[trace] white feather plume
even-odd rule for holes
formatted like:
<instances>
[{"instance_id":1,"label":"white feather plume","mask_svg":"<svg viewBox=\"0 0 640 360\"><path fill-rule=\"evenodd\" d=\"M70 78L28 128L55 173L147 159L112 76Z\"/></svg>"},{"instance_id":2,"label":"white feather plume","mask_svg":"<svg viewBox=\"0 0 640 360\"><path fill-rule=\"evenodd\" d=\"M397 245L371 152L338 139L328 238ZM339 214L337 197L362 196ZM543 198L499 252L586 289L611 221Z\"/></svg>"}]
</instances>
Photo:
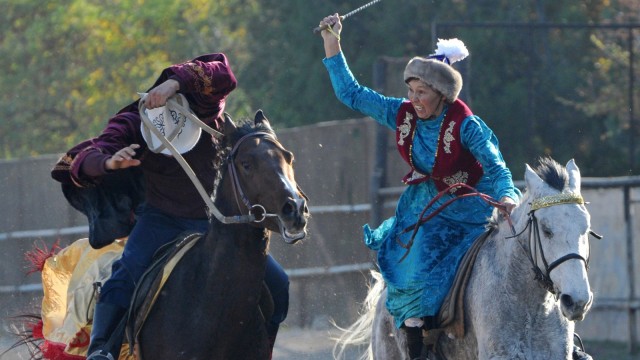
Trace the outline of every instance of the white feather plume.
<instances>
[{"instance_id":1,"label":"white feather plume","mask_svg":"<svg viewBox=\"0 0 640 360\"><path fill-rule=\"evenodd\" d=\"M451 64L464 59L470 54L468 50L462 41L456 38L452 39L438 39L437 46L435 51L435 55L442 55L446 56L449 60Z\"/></svg>"}]
</instances>

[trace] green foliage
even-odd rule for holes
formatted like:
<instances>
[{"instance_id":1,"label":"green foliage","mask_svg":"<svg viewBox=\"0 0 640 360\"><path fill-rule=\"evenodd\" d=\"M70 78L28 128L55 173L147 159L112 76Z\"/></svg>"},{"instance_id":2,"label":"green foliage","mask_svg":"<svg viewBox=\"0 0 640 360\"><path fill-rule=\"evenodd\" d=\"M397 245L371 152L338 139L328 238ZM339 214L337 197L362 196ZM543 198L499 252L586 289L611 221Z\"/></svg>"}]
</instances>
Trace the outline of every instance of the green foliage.
<instances>
[{"instance_id":1,"label":"green foliage","mask_svg":"<svg viewBox=\"0 0 640 360\"><path fill-rule=\"evenodd\" d=\"M0 41L0 61L4 69L0 105L4 117L0 126L0 156L7 158L61 152L82 140L99 134L109 117L119 109L136 99L138 91L145 91L151 86L161 70L172 63L187 60L204 53L230 50L246 59L246 29L237 20L255 8L255 1L203 1L199 0L150 2L139 0L99 1L68 0L43 4L39 1L2 1L2 37Z\"/></svg>"},{"instance_id":2,"label":"green foliage","mask_svg":"<svg viewBox=\"0 0 640 360\"><path fill-rule=\"evenodd\" d=\"M240 85L229 98L226 109L236 118L249 117L261 107L277 127L299 126L329 120L362 117L337 101L322 62L324 52L321 38L311 31L324 16L337 12L343 14L367 2L328 0L288 1L266 0L167 0L163 1L117 0L106 2L86 0L64 0L43 3L35 0L0 0L0 63L3 69L0 96L0 157L7 158L62 152L81 140L99 134L109 116L136 98L136 92L147 90L163 67L209 52L225 52L229 57ZM635 0L590 0L571 2L544 0L454 0L447 2L431 0L384 1L344 21L342 46L353 73L362 85L373 86L373 66L381 56L401 58L432 53L436 38L458 37L464 40L472 55L457 65L466 80L462 96L497 134L505 157L517 178L526 162L531 163L540 155L552 155L561 162L575 157L587 176L626 175L640 172L640 101L636 90L632 93L636 119L630 117L629 33L625 29L545 28L544 23L565 24L638 23L640 15L640 3ZM635 84L639 83L640 29L634 29ZM401 81L399 73L386 80L395 83Z\"/></svg>"}]
</instances>

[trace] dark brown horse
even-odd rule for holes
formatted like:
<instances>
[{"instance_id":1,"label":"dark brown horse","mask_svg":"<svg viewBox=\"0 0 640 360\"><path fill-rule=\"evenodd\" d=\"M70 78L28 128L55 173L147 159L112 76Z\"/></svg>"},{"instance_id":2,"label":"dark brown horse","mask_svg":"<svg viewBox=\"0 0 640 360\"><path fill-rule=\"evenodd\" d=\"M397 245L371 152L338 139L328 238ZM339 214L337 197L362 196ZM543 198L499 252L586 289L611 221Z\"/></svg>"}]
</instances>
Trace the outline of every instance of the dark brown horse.
<instances>
[{"instance_id":1,"label":"dark brown horse","mask_svg":"<svg viewBox=\"0 0 640 360\"><path fill-rule=\"evenodd\" d=\"M305 237L308 212L305 196L296 184L293 168L293 154L281 146L262 111L257 111L253 124L236 127L225 113L225 147L227 151L221 161L220 176L214 192L215 206L225 217L251 215L257 219L248 223L226 224L212 216L208 231L182 258L167 280L137 337L139 357L146 360L181 359L270 359L270 348L265 328L264 316L259 307L260 296L262 291L270 232L275 231L288 243L294 243Z\"/></svg>"}]
</instances>

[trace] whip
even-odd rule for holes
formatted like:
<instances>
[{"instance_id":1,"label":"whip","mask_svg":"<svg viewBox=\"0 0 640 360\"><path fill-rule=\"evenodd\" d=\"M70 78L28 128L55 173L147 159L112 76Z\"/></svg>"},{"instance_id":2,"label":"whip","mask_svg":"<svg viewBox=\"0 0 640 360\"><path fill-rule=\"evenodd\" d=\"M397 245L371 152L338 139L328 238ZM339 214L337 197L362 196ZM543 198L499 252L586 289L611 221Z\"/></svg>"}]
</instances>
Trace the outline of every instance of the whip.
<instances>
[{"instance_id":1,"label":"whip","mask_svg":"<svg viewBox=\"0 0 640 360\"><path fill-rule=\"evenodd\" d=\"M357 8L341 16L340 17L341 22L342 21L347 18L381 1L382 0L374 0ZM314 29L313 32L314 34L322 31L328 28L328 25L322 25L324 26L319 26Z\"/></svg>"}]
</instances>

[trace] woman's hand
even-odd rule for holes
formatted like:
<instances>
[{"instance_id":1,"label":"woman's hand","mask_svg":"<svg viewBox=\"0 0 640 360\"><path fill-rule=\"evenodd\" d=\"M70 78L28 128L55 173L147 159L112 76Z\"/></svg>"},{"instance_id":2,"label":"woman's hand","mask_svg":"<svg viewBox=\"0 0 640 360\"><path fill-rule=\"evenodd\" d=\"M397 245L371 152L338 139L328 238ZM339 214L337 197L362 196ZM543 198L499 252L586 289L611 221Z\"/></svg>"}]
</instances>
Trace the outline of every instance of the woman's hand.
<instances>
[{"instance_id":1,"label":"woman's hand","mask_svg":"<svg viewBox=\"0 0 640 360\"><path fill-rule=\"evenodd\" d=\"M179 84L177 80L169 79L164 82L156 87L150 90L147 94L143 99L145 102L145 106L147 109L151 109L163 106L166 104L168 98L174 95L179 89Z\"/></svg>"},{"instance_id":2,"label":"woman's hand","mask_svg":"<svg viewBox=\"0 0 640 360\"><path fill-rule=\"evenodd\" d=\"M340 18L337 12L334 14L326 17L320 21L319 26L328 26L329 28L321 32L321 36L323 37L326 58L332 57L341 51L340 44L340 37L342 26Z\"/></svg>"},{"instance_id":3,"label":"woman's hand","mask_svg":"<svg viewBox=\"0 0 640 360\"><path fill-rule=\"evenodd\" d=\"M500 199L500 201L505 207L505 209L510 215L512 211L516 206L517 204L514 200L507 196L505 196Z\"/></svg>"},{"instance_id":4,"label":"woman's hand","mask_svg":"<svg viewBox=\"0 0 640 360\"><path fill-rule=\"evenodd\" d=\"M105 168L108 170L113 170L122 169L135 166L139 166L141 163L141 161L133 158L136 154L135 150L141 147L137 144L131 144L131 145L122 149L117 152L112 156L105 162Z\"/></svg>"}]
</instances>

